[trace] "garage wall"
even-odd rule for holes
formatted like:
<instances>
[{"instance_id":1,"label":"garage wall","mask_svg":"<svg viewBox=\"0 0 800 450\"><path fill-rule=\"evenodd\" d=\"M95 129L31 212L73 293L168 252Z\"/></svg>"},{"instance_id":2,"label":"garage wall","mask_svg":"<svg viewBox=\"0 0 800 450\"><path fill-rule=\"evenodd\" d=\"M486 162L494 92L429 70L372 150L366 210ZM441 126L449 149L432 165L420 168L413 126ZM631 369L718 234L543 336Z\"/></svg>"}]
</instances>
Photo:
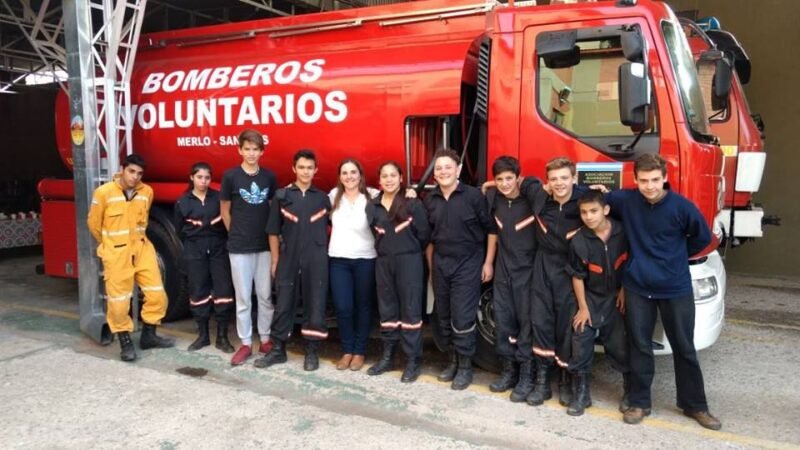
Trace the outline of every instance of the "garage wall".
<instances>
[{"instance_id":1,"label":"garage wall","mask_svg":"<svg viewBox=\"0 0 800 450\"><path fill-rule=\"evenodd\" d=\"M800 130L800 42L800 31L797 27L800 16L800 0L667 0L675 10L699 10L700 17L714 15L720 20L723 28L735 34L749 55L753 66L751 81L745 88L752 111L761 114L766 126L767 167L760 191L756 196L756 202L763 204L766 214L778 214L783 220L782 227L768 227L764 237L729 252L727 267L730 272L793 278L800 278L800 146L797 141Z\"/></svg>"}]
</instances>

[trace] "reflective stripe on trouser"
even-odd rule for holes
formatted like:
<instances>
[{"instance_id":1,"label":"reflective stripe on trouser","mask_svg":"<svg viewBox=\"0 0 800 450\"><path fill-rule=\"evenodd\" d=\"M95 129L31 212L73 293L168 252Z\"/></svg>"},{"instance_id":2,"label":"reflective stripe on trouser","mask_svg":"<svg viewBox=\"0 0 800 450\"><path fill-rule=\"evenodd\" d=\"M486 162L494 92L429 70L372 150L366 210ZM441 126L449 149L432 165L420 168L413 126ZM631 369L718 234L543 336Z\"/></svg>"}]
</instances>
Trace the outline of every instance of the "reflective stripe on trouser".
<instances>
[{"instance_id":1,"label":"reflective stripe on trouser","mask_svg":"<svg viewBox=\"0 0 800 450\"><path fill-rule=\"evenodd\" d=\"M498 356L515 360L521 362L532 359L531 347L532 342L530 312L531 306L531 287L532 271L526 273L517 273L512 276L502 273L496 274L493 286L493 304L496 329L496 351Z\"/></svg>"},{"instance_id":2,"label":"reflective stripe on trouser","mask_svg":"<svg viewBox=\"0 0 800 450\"><path fill-rule=\"evenodd\" d=\"M113 261L108 264L104 263L104 272L107 306L107 322L112 333L133 331L133 322L130 316L130 302L135 282L144 295L144 301L141 313L142 320L148 324L159 325L165 314L168 303L157 262L154 246L147 240L142 248L137 259L129 259L126 253L125 258L126 267L121 261Z\"/></svg>"},{"instance_id":3,"label":"reflective stripe on trouser","mask_svg":"<svg viewBox=\"0 0 800 450\"><path fill-rule=\"evenodd\" d=\"M243 345L251 345L253 332L252 319L252 292L254 281L257 300L257 327L263 343L268 339L274 312L274 307L271 301L271 254L267 251L255 253L229 254L231 269L231 275L235 291L236 305L236 317L237 333Z\"/></svg>"},{"instance_id":4,"label":"reflective stripe on trouser","mask_svg":"<svg viewBox=\"0 0 800 450\"><path fill-rule=\"evenodd\" d=\"M422 353L422 335L421 330L422 324L423 274L423 253L412 253L394 256L378 256L376 266L376 274L381 332L382 340L388 342L396 342L401 339L404 353L410 357L420 357Z\"/></svg>"},{"instance_id":5,"label":"reflective stripe on trouser","mask_svg":"<svg viewBox=\"0 0 800 450\"><path fill-rule=\"evenodd\" d=\"M199 321L208 321L213 308L217 322L227 322L234 304L234 292L231 277L230 261L224 247L220 246L217 250L209 254L184 259L188 276L189 298L190 309L194 318Z\"/></svg>"},{"instance_id":6,"label":"reflective stripe on trouser","mask_svg":"<svg viewBox=\"0 0 800 450\"><path fill-rule=\"evenodd\" d=\"M272 326L271 337L283 341L288 340L295 323L296 311L299 306L301 295L303 300L303 319L301 331L303 337L308 340L325 340L328 336L327 327L325 321L325 308L328 290L328 277L329 273L327 249L326 247L305 250L313 254L303 255L308 259L303 264L295 260L295 256L288 252L279 259L276 281L277 287L277 300L275 310L275 316Z\"/></svg>"},{"instance_id":7,"label":"reflective stripe on trouser","mask_svg":"<svg viewBox=\"0 0 800 450\"><path fill-rule=\"evenodd\" d=\"M624 322L622 315L618 311L613 314L603 323L591 326L587 324L582 332L572 330L571 353L568 366L568 370L575 373L590 372L594 353L595 336L599 330L599 339L603 344L606 356L614 369L624 374L629 371L628 354L628 344Z\"/></svg>"},{"instance_id":8,"label":"reflective stripe on trouser","mask_svg":"<svg viewBox=\"0 0 800 450\"><path fill-rule=\"evenodd\" d=\"M481 286L481 272L484 256L482 252L477 252L461 258L445 257L440 256L434 252L433 263L433 287L436 300L435 305L439 330L444 345L449 348L453 348L459 354L472 357L476 350L476 322Z\"/></svg>"},{"instance_id":9,"label":"reflective stripe on trouser","mask_svg":"<svg viewBox=\"0 0 800 450\"><path fill-rule=\"evenodd\" d=\"M569 359L571 343L567 336L571 323L576 311L576 302L573 291L571 277L564 269L566 262L566 258L560 255L555 255L540 251L535 257L532 290L531 316L532 330L532 346L533 354L540 363L546 365L553 365L557 354L565 366Z\"/></svg>"}]
</instances>

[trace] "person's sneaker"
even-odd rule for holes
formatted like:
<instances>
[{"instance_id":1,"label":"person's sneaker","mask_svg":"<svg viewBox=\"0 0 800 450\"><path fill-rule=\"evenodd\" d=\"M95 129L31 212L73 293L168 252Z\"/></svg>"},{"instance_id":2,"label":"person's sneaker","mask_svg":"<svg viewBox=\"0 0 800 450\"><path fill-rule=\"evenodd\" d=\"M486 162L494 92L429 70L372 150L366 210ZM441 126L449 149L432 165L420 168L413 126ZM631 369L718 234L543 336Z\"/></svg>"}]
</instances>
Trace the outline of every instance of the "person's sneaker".
<instances>
[{"instance_id":1,"label":"person's sneaker","mask_svg":"<svg viewBox=\"0 0 800 450\"><path fill-rule=\"evenodd\" d=\"M231 365L235 366L242 365L252 354L251 346L247 345L242 345L236 352L233 356L231 360Z\"/></svg>"},{"instance_id":2,"label":"person's sneaker","mask_svg":"<svg viewBox=\"0 0 800 450\"><path fill-rule=\"evenodd\" d=\"M707 411L701 411L691 412L684 410L684 415L692 418L698 422L702 427L712 430L720 430L722 425L721 422Z\"/></svg>"},{"instance_id":3,"label":"person's sneaker","mask_svg":"<svg viewBox=\"0 0 800 450\"><path fill-rule=\"evenodd\" d=\"M270 353L273 347L273 343L272 340L268 340L270 341L263 342L260 344L259 349L259 353L264 354L266 354L265 355Z\"/></svg>"},{"instance_id":4,"label":"person's sneaker","mask_svg":"<svg viewBox=\"0 0 800 450\"><path fill-rule=\"evenodd\" d=\"M623 413L623 421L628 424L637 424L641 423L645 416L649 416L651 412L650 408L631 407Z\"/></svg>"}]
</instances>

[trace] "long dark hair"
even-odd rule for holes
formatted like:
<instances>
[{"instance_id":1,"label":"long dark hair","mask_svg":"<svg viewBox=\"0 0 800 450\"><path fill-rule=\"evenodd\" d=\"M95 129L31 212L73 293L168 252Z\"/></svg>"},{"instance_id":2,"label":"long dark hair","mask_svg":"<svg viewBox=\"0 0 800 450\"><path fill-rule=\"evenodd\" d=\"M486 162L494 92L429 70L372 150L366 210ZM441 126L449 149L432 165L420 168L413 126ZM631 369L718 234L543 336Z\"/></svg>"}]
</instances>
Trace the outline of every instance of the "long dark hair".
<instances>
[{"instance_id":1,"label":"long dark hair","mask_svg":"<svg viewBox=\"0 0 800 450\"><path fill-rule=\"evenodd\" d=\"M409 199L405 197L406 186L403 180L403 173L399 164L394 161L388 161L383 163L379 166L378 173L379 181L380 179L380 174L384 167L391 166L397 170L400 180L398 190L395 195L388 213L389 219L396 224L406 221L409 217L408 207Z\"/></svg>"},{"instance_id":2,"label":"long dark hair","mask_svg":"<svg viewBox=\"0 0 800 450\"><path fill-rule=\"evenodd\" d=\"M356 167L360 175L360 179L358 187L359 192L364 195L367 200L370 198L366 188L366 183L362 165L355 159L351 158L346 158L340 162L337 171L337 183L336 187L337 191L335 195L332 207L332 211L335 211L340 205L342 196L344 195L345 188L341 180L341 170L344 165L350 163Z\"/></svg>"},{"instance_id":3,"label":"long dark hair","mask_svg":"<svg viewBox=\"0 0 800 450\"><path fill-rule=\"evenodd\" d=\"M190 176L192 177L200 170L207 170L210 176L212 174L211 166L207 162L201 161L193 164L190 171ZM190 179L188 183L188 188L186 192L191 192L194 188L193 180Z\"/></svg>"}]
</instances>

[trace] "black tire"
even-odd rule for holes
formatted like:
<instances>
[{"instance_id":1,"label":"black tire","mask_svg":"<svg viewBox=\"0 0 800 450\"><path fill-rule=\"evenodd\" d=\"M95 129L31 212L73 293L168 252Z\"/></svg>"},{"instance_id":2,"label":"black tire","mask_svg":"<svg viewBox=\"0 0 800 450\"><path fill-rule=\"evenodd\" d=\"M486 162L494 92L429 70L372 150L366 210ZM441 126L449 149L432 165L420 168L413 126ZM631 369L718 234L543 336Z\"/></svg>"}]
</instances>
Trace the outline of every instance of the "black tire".
<instances>
[{"instance_id":1,"label":"black tire","mask_svg":"<svg viewBox=\"0 0 800 450\"><path fill-rule=\"evenodd\" d=\"M491 284L483 284L477 315L476 324L477 328L476 353L473 360L476 365L485 370L496 373L500 373L501 367L495 351L496 335L496 324L494 316L493 299L493 290Z\"/></svg>"},{"instance_id":2,"label":"black tire","mask_svg":"<svg viewBox=\"0 0 800 450\"><path fill-rule=\"evenodd\" d=\"M151 219L147 229L147 236L155 247L159 267L162 276L162 280L168 299L168 305L166 314L163 320L167 322L182 319L189 315L188 291L187 279L181 270L181 261L182 247L176 237L161 223Z\"/></svg>"}]
</instances>

